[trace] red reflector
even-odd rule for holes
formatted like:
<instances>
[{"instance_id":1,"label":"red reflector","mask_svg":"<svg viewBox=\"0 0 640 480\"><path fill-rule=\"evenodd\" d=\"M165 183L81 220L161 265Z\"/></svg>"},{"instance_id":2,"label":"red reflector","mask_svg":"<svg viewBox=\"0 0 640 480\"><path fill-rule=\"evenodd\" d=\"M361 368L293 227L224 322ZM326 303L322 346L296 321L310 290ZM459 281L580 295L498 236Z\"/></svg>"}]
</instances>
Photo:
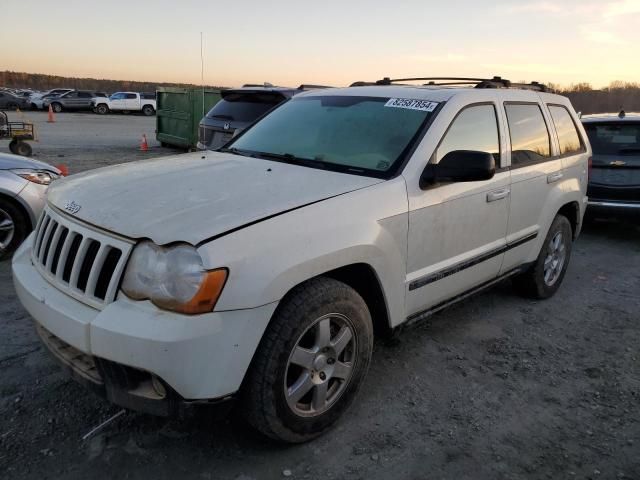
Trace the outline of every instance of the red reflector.
<instances>
[{"instance_id":1,"label":"red reflector","mask_svg":"<svg viewBox=\"0 0 640 480\"><path fill-rule=\"evenodd\" d=\"M60 164L56 166L61 172L62 176L68 176L69 174L67 166L63 164Z\"/></svg>"}]
</instances>

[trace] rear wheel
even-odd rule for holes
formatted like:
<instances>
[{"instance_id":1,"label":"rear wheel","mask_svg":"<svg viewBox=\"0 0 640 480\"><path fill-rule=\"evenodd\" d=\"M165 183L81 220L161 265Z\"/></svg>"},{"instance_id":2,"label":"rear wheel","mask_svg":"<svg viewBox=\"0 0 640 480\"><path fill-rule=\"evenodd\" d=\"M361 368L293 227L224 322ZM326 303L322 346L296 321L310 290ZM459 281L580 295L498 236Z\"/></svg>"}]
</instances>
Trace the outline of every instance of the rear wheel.
<instances>
[{"instance_id":1,"label":"rear wheel","mask_svg":"<svg viewBox=\"0 0 640 480\"><path fill-rule=\"evenodd\" d=\"M150 105L144 105L142 111L145 116L151 116L155 114L155 109Z\"/></svg>"},{"instance_id":2,"label":"rear wheel","mask_svg":"<svg viewBox=\"0 0 640 480\"><path fill-rule=\"evenodd\" d=\"M32 154L32 147L27 143L23 141L17 141L17 142L14 148L14 153L21 156L30 157Z\"/></svg>"},{"instance_id":3,"label":"rear wheel","mask_svg":"<svg viewBox=\"0 0 640 480\"><path fill-rule=\"evenodd\" d=\"M528 297L542 299L551 297L558 290L566 272L571 254L573 237L571 224L567 218L562 215L557 215L554 220L548 232L540 252L534 264L524 273L514 279L515 285L519 292Z\"/></svg>"},{"instance_id":4,"label":"rear wheel","mask_svg":"<svg viewBox=\"0 0 640 480\"><path fill-rule=\"evenodd\" d=\"M258 430L269 437L282 441L296 443L307 441L319 436L333 425L354 401L368 371L373 345L373 330L369 310L360 295L344 283L328 278L317 278L297 287L280 305L262 339L244 383L242 399L245 418Z\"/></svg>"},{"instance_id":5,"label":"rear wheel","mask_svg":"<svg viewBox=\"0 0 640 480\"><path fill-rule=\"evenodd\" d=\"M29 231L29 225L28 220L24 215L21 210L17 208L14 204L0 197L0 259L6 258L19 246L26 237Z\"/></svg>"},{"instance_id":6,"label":"rear wheel","mask_svg":"<svg viewBox=\"0 0 640 480\"><path fill-rule=\"evenodd\" d=\"M51 104L52 108L52 109L55 113L59 113L62 112L63 108L61 104L56 102Z\"/></svg>"},{"instance_id":7,"label":"rear wheel","mask_svg":"<svg viewBox=\"0 0 640 480\"><path fill-rule=\"evenodd\" d=\"M12 153L17 154L16 149L16 148L18 141L14 139L12 139L9 144L9 148Z\"/></svg>"}]
</instances>

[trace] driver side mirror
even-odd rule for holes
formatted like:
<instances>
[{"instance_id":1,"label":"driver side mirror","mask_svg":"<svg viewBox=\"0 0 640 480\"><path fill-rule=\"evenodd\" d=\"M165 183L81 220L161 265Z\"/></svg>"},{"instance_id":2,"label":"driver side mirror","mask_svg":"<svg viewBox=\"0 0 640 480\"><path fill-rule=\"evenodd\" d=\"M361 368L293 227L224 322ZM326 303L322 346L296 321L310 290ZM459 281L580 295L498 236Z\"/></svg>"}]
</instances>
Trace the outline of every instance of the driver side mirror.
<instances>
[{"instance_id":1,"label":"driver side mirror","mask_svg":"<svg viewBox=\"0 0 640 480\"><path fill-rule=\"evenodd\" d=\"M420 178L420 188L424 189L437 183L446 182L467 182L487 180L492 178L495 173L495 159L493 154L487 152L464 150L456 150L448 153L442 158L438 164L428 163Z\"/></svg>"}]
</instances>

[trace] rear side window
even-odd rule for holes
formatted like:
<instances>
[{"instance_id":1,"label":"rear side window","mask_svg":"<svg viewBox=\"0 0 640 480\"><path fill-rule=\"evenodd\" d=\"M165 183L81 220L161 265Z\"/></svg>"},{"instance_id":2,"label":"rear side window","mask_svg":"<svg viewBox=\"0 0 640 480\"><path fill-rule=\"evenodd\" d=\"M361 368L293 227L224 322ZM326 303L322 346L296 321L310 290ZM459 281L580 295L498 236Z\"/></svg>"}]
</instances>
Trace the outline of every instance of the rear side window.
<instances>
[{"instance_id":1,"label":"rear side window","mask_svg":"<svg viewBox=\"0 0 640 480\"><path fill-rule=\"evenodd\" d=\"M207 115L208 118L241 122L252 122L286 99L281 95L267 94L242 94L227 94L211 109Z\"/></svg>"},{"instance_id":2,"label":"rear side window","mask_svg":"<svg viewBox=\"0 0 640 480\"><path fill-rule=\"evenodd\" d=\"M514 104L510 103L505 105L511 141L512 155L512 166L516 167L520 165L539 162L547 160L551 156L550 141L550 137L540 106L536 104Z\"/></svg>"},{"instance_id":3,"label":"rear side window","mask_svg":"<svg viewBox=\"0 0 640 480\"><path fill-rule=\"evenodd\" d=\"M135 99L137 98L136 94L131 93L127 93L126 95L125 93L125 98L128 99Z\"/></svg>"},{"instance_id":4,"label":"rear side window","mask_svg":"<svg viewBox=\"0 0 640 480\"><path fill-rule=\"evenodd\" d=\"M493 154L497 165L499 165L500 159L499 139L496 112L493 105L474 105L466 108L459 113L450 126L436 151L435 161L439 162L448 152L459 150L467 150L487 152Z\"/></svg>"},{"instance_id":5,"label":"rear side window","mask_svg":"<svg viewBox=\"0 0 640 480\"><path fill-rule=\"evenodd\" d=\"M79 92L78 95L79 98L90 98L93 96L88 92Z\"/></svg>"},{"instance_id":6,"label":"rear side window","mask_svg":"<svg viewBox=\"0 0 640 480\"><path fill-rule=\"evenodd\" d=\"M578 132L575 124L568 110L564 106L549 105L549 108L551 115L558 137L561 155L568 155L582 152L584 149Z\"/></svg>"}]
</instances>

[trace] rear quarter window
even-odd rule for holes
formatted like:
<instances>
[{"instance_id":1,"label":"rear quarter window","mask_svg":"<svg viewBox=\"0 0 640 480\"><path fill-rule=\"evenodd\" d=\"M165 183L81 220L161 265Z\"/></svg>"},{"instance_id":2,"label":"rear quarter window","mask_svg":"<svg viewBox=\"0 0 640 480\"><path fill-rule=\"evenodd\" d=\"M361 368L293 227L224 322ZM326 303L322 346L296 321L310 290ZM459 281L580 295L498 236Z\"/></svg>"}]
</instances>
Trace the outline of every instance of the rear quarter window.
<instances>
[{"instance_id":1,"label":"rear quarter window","mask_svg":"<svg viewBox=\"0 0 640 480\"><path fill-rule=\"evenodd\" d=\"M557 105L548 105L550 112L557 133L561 155L569 155L584 152L585 148L574 122L566 107Z\"/></svg>"}]
</instances>

